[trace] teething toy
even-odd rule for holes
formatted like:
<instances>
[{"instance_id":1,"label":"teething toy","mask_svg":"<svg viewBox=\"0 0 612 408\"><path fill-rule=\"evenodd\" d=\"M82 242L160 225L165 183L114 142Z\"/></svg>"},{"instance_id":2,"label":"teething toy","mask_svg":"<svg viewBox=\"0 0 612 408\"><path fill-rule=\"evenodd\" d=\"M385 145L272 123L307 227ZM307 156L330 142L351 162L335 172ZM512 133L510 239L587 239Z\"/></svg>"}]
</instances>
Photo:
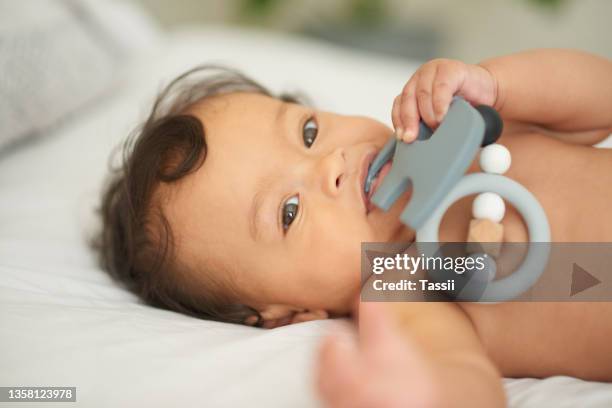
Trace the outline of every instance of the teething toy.
<instances>
[{"instance_id":1,"label":"teething toy","mask_svg":"<svg viewBox=\"0 0 612 408\"><path fill-rule=\"evenodd\" d=\"M549 251L549 245L540 245L536 248L534 243L550 243L550 231L546 215L536 198L520 184L502 175L510 166L512 160L509 152L504 146L492 144L500 137L503 124L497 113L492 108L484 106L474 107L460 97L455 97L443 121L434 133L421 121L417 140L409 144L391 138L373 161L366 178L365 191L369 191L370 185L380 170L387 162L392 161L390 170L370 200L386 212L407 188L412 187L412 197L400 216L400 221L416 231L417 246L432 255L438 250L429 245L419 245L419 243L438 243L438 226L443 215L453 202L467 195L481 193L474 201L472 210L474 218L470 225L471 243L476 244L478 238L494 238L493 243L502 241L503 227L499 223L505 214L505 207L502 197L511 202L522 215L528 227L530 243L529 250L522 264L510 275L500 280L474 279L463 286L461 292L452 296L461 300L497 302L517 297L537 281L547 264ZM480 164L485 173L464 175L481 146L485 146L481 153ZM436 271L428 271L433 278L442 281L448 279L448 275L438 276ZM495 261L489 258L490 268L496 268ZM488 277L495 273L487 270Z\"/></svg>"},{"instance_id":2,"label":"teething toy","mask_svg":"<svg viewBox=\"0 0 612 408\"><path fill-rule=\"evenodd\" d=\"M474 219L470 221L467 242L467 246L468 252L473 253L481 251L484 249L484 252L495 257L499 256L503 239L503 225L484 218L486 219Z\"/></svg>"},{"instance_id":3,"label":"teething toy","mask_svg":"<svg viewBox=\"0 0 612 408\"><path fill-rule=\"evenodd\" d=\"M479 159L479 165L484 172L498 174L504 174L509 168L511 164L511 156L509 151L505 146L495 143L484 147L481 151Z\"/></svg>"},{"instance_id":4,"label":"teething toy","mask_svg":"<svg viewBox=\"0 0 612 408\"><path fill-rule=\"evenodd\" d=\"M488 219L498 224L503 218L505 214L505 205L503 199L497 194L490 192L485 192L480 194L474 199L472 207L472 214L475 219Z\"/></svg>"}]
</instances>

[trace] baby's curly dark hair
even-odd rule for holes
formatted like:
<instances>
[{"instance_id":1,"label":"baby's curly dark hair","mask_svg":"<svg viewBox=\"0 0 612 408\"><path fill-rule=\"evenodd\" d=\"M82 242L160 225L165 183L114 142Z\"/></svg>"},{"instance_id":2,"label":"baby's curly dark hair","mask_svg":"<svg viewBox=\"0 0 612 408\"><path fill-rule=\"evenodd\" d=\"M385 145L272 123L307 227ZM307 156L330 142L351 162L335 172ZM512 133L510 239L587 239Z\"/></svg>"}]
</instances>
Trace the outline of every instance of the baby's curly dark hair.
<instances>
[{"instance_id":1,"label":"baby's curly dark hair","mask_svg":"<svg viewBox=\"0 0 612 408\"><path fill-rule=\"evenodd\" d=\"M263 321L258 311L221 292L212 279L205 292L195 295L188 290L189 284L180 278L188 275L175 254L172 230L155 196L156 189L163 183L174 183L201 167L206 157L207 149L205 125L195 116L187 113L192 106L206 99L225 94L241 92L257 93L292 103L304 103L305 97L284 93L276 96L264 87L236 70L216 65L200 65L182 74L167 85L159 94L146 121L133 131L122 144L122 164L116 167L109 163L110 172L103 188L101 204L96 210L102 220L102 228L89 244L98 254L99 265L115 279L150 305L179 312L204 319L261 326Z\"/></svg>"}]
</instances>

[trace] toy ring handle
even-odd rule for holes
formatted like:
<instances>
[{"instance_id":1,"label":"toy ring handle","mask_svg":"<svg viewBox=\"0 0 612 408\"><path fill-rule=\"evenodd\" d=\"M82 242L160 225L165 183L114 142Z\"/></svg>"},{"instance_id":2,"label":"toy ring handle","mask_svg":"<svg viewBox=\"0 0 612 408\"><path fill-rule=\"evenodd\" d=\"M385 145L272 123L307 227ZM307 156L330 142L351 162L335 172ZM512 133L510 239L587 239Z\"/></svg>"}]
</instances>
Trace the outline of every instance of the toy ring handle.
<instances>
[{"instance_id":1,"label":"toy ring handle","mask_svg":"<svg viewBox=\"0 0 612 408\"><path fill-rule=\"evenodd\" d=\"M540 277L547 265L550 251L550 229L545 212L535 197L522 185L504 176L492 174L478 173L464 176L450 191L416 234L417 246L420 250L426 249L427 253L432 251L432 243L437 243L439 225L443 215L455 201L468 195L483 192L495 192L509 201L519 211L528 227L529 233L529 249L521 265L510 275L502 279L485 283L486 287L471 291L469 286L474 281L470 281L458 296L459 300L493 302L505 301L519 296L533 285ZM418 246L419 242L429 244Z\"/></svg>"}]
</instances>

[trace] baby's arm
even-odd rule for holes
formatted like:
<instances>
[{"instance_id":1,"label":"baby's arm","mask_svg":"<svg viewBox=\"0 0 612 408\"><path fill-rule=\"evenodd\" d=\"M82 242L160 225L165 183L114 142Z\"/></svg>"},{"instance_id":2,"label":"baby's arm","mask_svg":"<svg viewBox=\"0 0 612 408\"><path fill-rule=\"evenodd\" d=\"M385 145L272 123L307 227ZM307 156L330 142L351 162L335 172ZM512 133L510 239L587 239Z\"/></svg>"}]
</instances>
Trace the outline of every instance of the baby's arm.
<instances>
[{"instance_id":1,"label":"baby's arm","mask_svg":"<svg viewBox=\"0 0 612 408\"><path fill-rule=\"evenodd\" d=\"M490 72L496 81L496 100L494 106L506 120L535 124L554 131L581 135L582 142L595 143L612 133L612 61L605 58L579 51L555 49L538 49L486 60L479 64ZM567 135L568 142L571 136Z\"/></svg>"},{"instance_id":2,"label":"baby's arm","mask_svg":"<svg viewBox=\"0 0 612 408\"><path fill-rule=\"evenodd\" d=\"M550 134L575 143L596 143L612 132L612 62L606 59L578 51L562 50L534 50L487 60L478 65L466 64L460 61L447 59L436 59L428 62L417 70L403 88L402 93L395 98L392 111L392 119L397 135L407 142L415 140L420 118L431 128L437 127L445 115L453 95L462 96L474 105L484 104L494 106L500 113L509 127L518 128L526 126L548 131Z\"/></svg>"},{"instance_id":3,"label":"baby's arm","mask_svg":"<svg viewBox=\"0 0 612 408\"><path fill-rule=\"evenodd\" d=\"M399 330L406 342L412 339L413 344L424 353L423 355L432 366L433 372L432 378L440 393L439 407L463 406L492 408L505 406L505 395L502 385L500 373L488 356L475 328L467 314L456 303L448 302L423 302L395 302L387 305L399 322Z\"/></svg>"},{"instance_id":4,"label":"baby's arm","mask_svg":"<svg viewBox=\"0 0 612 408\"><path fill-rule=\"evenodd\" d=\"M359 345L348 335L342 340L336 336L328 337L321 348L317 377L319 391L328 407L456 407L468 406L489 408L505 406L505 397L499 373L487 357L472 325L468 318L456 305L449 303L373 303L361 303L359 310Z\"/></svg>"}]
</instances>

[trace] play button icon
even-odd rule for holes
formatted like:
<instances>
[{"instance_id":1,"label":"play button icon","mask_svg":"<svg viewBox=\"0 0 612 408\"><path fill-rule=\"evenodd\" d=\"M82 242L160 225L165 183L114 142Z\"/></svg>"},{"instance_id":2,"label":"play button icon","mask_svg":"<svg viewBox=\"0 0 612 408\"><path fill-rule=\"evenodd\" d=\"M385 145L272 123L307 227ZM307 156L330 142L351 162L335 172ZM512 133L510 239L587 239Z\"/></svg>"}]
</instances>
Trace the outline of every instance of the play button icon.
<instances>
[{"instance_id":1,"label":"play button icon","mask_svg":"<svg viewBox=\"0 0 612 408\"><path fill-rule=\"evenodd\" d=\"M570 296L573 296L588 289L601 283L601 281L592 275L582 267L575 263L573 263L572 280Z\"/></svg>"}]
</instances>

